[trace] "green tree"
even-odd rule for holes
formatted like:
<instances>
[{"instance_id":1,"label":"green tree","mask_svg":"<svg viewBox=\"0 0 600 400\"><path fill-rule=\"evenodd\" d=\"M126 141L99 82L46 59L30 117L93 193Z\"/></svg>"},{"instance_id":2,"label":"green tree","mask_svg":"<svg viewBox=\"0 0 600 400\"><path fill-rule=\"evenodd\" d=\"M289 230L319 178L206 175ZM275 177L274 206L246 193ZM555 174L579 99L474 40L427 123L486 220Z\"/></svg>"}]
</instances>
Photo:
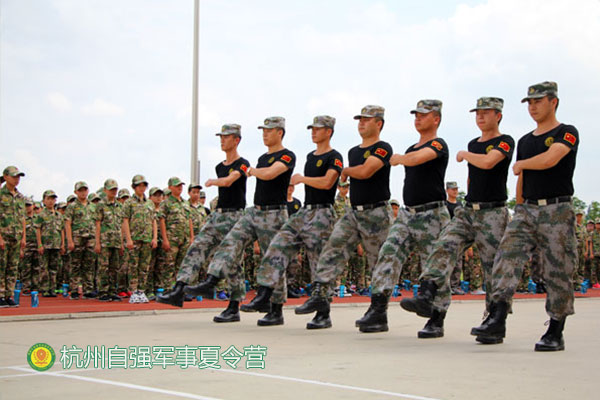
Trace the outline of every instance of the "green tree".
<instances>
[{"instance_id":1,"label":"green tree","mask_svg":"<svg viewBox=\"0 0 600 400\"><path fill-rule=\"evenodd\" d=\"M507 201L507 207L512 211L514 211L516 204L516 199L514 196L513 198Z\"/></svg>"},{"instance_id":2,"label":"green tree","mask_svg":"<svg viewBox=\"0 0 600 400\"><path fill-rule=\"evenodd\" d=\"M587 216L585 216L589 219L595 219L600 217L600 203L597 201L592 201L587 210Z\"/></svg>"},{"instance_id":3,"label":"green tree","mask_svg":"<svg viewBox=\"0 0 600 400\"><path fill-rule=\"evenodd\" d=\"M574 208L576 211L581 210L581 211L585 211L587 204L583 201L578 198L579 197L573 196L573 202Z\"/></svg>"}]
</instances>

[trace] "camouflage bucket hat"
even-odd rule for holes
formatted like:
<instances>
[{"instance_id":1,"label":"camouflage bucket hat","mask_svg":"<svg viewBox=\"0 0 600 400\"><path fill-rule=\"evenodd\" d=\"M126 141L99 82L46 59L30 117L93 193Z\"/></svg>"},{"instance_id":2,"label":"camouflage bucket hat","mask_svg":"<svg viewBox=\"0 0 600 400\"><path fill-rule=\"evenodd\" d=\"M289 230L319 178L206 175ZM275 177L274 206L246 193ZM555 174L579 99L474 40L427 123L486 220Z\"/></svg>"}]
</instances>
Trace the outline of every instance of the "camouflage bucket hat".
<instances>
[{"instance_id":1,"label":"camouflage bucket hat","mask_svg":"<svg viewBox=\"0 0 600 400\"><path fill-rule=\"evenodd\" d=\"M134 187L140 184L145 183L147 186L148 184L148 183L146 179L143 175L138 175L140 174L136 175L132 178L132 186Z\"/></svg>"},{"instance_id":2,"label":"camouflage bucket hat","mask_svg":"<svg viewBox=\"0 0 600 400\"><path fill-rule=\"evenodd\" d=\"M417 104L416 109L410 111L411 114L419 113L426 114L435 111L441 114L442 108L442 101L433 99L426 99L424 100L420 100Z\"/></svg>"},{"instance_id":3,"label":"camouflage bucket hat","mask_svg":"<svg viewBox=\"0 0 600 400\"><path fill-rule=\"evenodd\" d=\"M86 182L82 181L78 181L80 182L75 183L74 187L75 191L77 191L82 188L89 188L89 187Z\"/></svg>"},{"instance_id":4,"label":"camouflage bucket hat","mask_svg":"<svg viewBox=\"0 0 600 400\"><path fill-rule=\"evenodd\" d=\"M49 197L53 197L57 198L58 197L54 191L52 190L46 190L43 194L43 198Z\"/></svg>"},{"instance_id":5,"label":"camouflage bucket hat","mask_svg":"<svg viewBox=\"0 0 600 400\"><path fill-rule=\"evenodd\" d=\"M285 118L276 116L271 117L267 118L264 121L264 125L258 126L258 129L267 129L278 128L285 129Z\"/></svg>"},{"instance_id":6,"label":"camouflage bucket hat","mask_svg":"<svg viewBox=\"0 0 600 400\"><path fill-rule=\"evenodd\" d=\"M104 189L106 190L110 190L117 189L118 187L116 180L112 179L107 179L104 183Z\"/></svg>"},{"instance_id":7,"label":"camouflage bucket hat","mask_svg":"<svg viewBox=\"0 0 600 400\"><path fill-rule=\"evenodd\" d=\"M168 181L168 186L177 186L185 184L185 183L181 181L178 177L171 177Z\"/></svg>"},{"instance_id":8,"label":"camouflage bucket hat","mask_svg":"<svg viewBox=\"0 0 600 400\"><path fill-rule=\"evenodd\" d=\"M527 96L521 100L522 103L527 101L530 99L536 99L545 97L551 95L557 97L558 93L558 88L556 82L548 81L543 82L529 86Z\"/></svg>"},{"instance_id":9,"label":"camouflage bucket hat","mask_svg":"<svg viewBox=\"0 0 600 400\"><path fill-rule=\"evenodd\" d=\"M477 110L488 109L493 109L502 112L504 101L502 98L494 97L482 97L477 100L476 107L470 110L471 113Z\"/></svg>"},{"instance_id":10,"label":"camouflage bucket hat","mask_svg":"<svg viewBox=\"0 0 600 400\"><path fill-rule=\"evenodd\" d=\"M152 187L149 192L150 196L152 196L157 193L160 192L162 195L163 191L163 190L157 187Z\"/></svg>"},{"instance_id":11,"label":"camouflage bucket hat","mask_svg":"<svg viewBox=\"0 0 600 400\"><path fill-rule=\"evenodd\" d=\"M377 105L367 105L361 109L361 113L359 115L355 115L353 119L357 120L364 117L365 118L371 118L375 117L383 119L384 118L385 108Z\"/></svg>"},{"instance_id":12,"label":"camouflage bucket hat","mask_svg":"<svg viewBox=\"0 0 600 400\"><path fill-rule=\"evenodd\" d=\"M446 182L446 189L457 189L458 187L458 186L457 182L453 181L450 181Z\"/></svg>"},{"instance_id":13,"label":"camouflage bucket hat","mask_svg":"<svg viewBox=\"0 0 600 400\"><path fill-rule=\"evenodd\" d=\"M12 177L21 176L21 177L26 175L22 172L15 166L9 166L5 168L3 172L3 176L6 175Z\"/></svg>"},{"instance_id":14,"label":"camouflage bucket hat","mask_svg":"<svg viewBox=\"0 0 600 400\"><path fill-rule=\"evenodd\" d=\"M119 199L127 197L130 197L130 193L127 188L123 188L118 191L118 195L117 196Z\"/></svg>"},{"instance_id":15,"label":"camouflage bucket hat","mask_svg":"<svg viewBox=\"0 0 600 400\"><path fill-rule=\"evenodd\" d=\"M221 132L214 134L217 136L237 135L237 136L241 137L241 126L238 124L226 124L222 126L221 131Z\"/></svg>"},{"instance_id":16,"label":"camouflage bucket hat","mask_svg":"<svg viewBox=\"0 0 600 400\"><path fill-rule=\"evenodd\" d=\"M336 120L335 118L327 115L322 115L314 117L313 122L312 124L307 126L307 129L312 129L313 127L318 128L324 128L322 127L330 128L334 128Z\"/></svg>"}]
</instances>

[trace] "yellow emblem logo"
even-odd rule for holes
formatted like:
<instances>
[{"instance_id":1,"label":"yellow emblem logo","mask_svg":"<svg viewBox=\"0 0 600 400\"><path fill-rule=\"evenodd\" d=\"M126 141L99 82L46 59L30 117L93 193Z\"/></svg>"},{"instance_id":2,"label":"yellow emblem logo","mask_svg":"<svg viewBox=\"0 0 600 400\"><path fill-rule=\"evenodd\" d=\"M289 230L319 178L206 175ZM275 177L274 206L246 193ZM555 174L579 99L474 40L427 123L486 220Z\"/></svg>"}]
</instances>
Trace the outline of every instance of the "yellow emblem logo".
<instances>
[{"instance_id":1,"label":"yellow emblem logo","mask_svg":"<svg viewBox=\"0 0 600 400\"><path fill-rule=\"evenodd\" d=\"M549 137L547 138L546 138L545 142L544 142L547 147L549 147L554 143L554 139L553 137Z\"/></svg>"},{"instance_id":2,"label":"yellow emblem logo","mask_svg":"<svg viewBox=\"0 0 600 400\"><path fill-rule=\"evenodd\" d=\"M235 169L231 168L230 169L228 172L228 174L231 174L234 170Z\"/></svg>"},{"instance_id":3,"label":"yellow emblem logo","mask_svg":"<svg viewBox=\"0 0 600 400\"><path fill-rule=\"evenodd\" d=\"M494 147L493 145L488 145L490 146L487 146L485 150L486 152L486 154L490 152Z\"/></svg>"},{"instance_id":4,"label":"yellow emblem logo","mask_svg":"<svg viewBox=\"0 0 600 400\"><path fill-rule=\"evenodd\" d=\"M368 159L366 158L370 157L371 154L369 150L367 150L363 155L364 159Z\"/></svg>"},{"instance_id":5,"label":"yellow emblem logo","mask_svg":"<svg viewBox=\"0 0 600 400\"><path fill-rule=\"evenodd\" d=\"M535 88L531 87L530 89L529 87L529 94L533 94L535 92Z\"/></svg>"},{"instance_id":6,"label":"yellow emblem logo","mask_svg":"<svg viewBox=\"0 0 600 400\"><path fill-rule=\"evenodd\" d=\"M323 160L321 159L319 159L316 164L317 167L321 167L323 163Z\"/></svg>"},{"instance_id":7,"label":"yellow emblem logo","mask_svg":"<svg viewBox=\"0 0 600 400\"><path fill-rule=\"evenodd\" d=\"M273 163L274 159L274 157L271 157L268 161L269 164Z\"/></svg>"},{"instance_id":8,"label":"yellow emblem logo","mask_svg":"<svg viewBox=\"0 0 600 400\"><path fill-rule=\"evenodd\" d=\"M30 348L27 354L27 360L32 369L39 371L45 371L51 368L55 362L56 356L54 351L52 347L47 344L43 343L37 343Z\"/></svg>"}]
</instances>

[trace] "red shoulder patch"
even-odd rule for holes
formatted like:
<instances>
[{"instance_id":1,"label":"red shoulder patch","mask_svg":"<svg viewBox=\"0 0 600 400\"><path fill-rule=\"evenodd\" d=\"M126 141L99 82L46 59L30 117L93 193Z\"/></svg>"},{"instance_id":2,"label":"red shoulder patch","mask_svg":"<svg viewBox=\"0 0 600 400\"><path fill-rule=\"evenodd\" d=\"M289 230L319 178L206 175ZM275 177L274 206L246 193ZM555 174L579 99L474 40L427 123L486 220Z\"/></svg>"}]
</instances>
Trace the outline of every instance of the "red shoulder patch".
<instances>
[{"instance_id":1,"label":"red shoulder patch","mask_svg":"<svg viewBox=\"0 0 600 400\"><path fill-rule=\"evenodd\" d=\"M291 158L289 155L282 155L281 158L281 160L287 163L290 163L292 159Z\"/></svg>"},{"instance_id":2,"label":"red shoulder patch","mask_svg":"<svg viewBox=\"0 0 600 400\"><path fill-rule=\"evenodd\" d=\"M244 173L247 173L248 167L244 164L242 164L240 168Z\"/></svg>"},{"instance_id":3,"label":"red shoulder patch","mask_svg":"<svg viewBox=\"0 0 600 400\"><path fill-rule=\"evenodd\" d=\"M443 149L443 145L439 142L435 140L431 142L431 146L436 148L439 152L440 151Z\"/></svg>"},{"instance_id":4,"label":"red shoulder patch","mask_svg":"<svg viewBox=\"0 0 600 400\"><path fill-rule=\"evenodd\" d=\"M577 140L577 139L573 134L566 132L563 138L564 140L572 145L576 145L575 144Z\"/></svg>"},{"instance_id":5,"label":"red shoulder patch","mask_svg":"<svg viewBox=\"0 0 600 400\"><path fill-rule=\"evenodd\" d=\"M337 159L335 159L334 164L336 166L340 168L343 168L343 164L341 160Z\"/></svg>"},{"instance_id":6,"label":"red shoulder patch","mask_svg":"<svg viewBox=\"0 0 600 400\"><path fill-rule=\"evenodd\" d=\"M501 141L498 146L500 148L506 152L509 152L510 150L510 145L507 143L503 141Z\"/></svg>"},{"instance_id":7,"label":"red shoulder patch","mask_svg":"<svg viewBox=\"0 0 600 400\"><path fill-rule=\"evenodd\" d=\"M375 154L382 157L386 157L388 153L385 149L381 148L377 148L374 153Z\"/></svg>"}]
</instances>

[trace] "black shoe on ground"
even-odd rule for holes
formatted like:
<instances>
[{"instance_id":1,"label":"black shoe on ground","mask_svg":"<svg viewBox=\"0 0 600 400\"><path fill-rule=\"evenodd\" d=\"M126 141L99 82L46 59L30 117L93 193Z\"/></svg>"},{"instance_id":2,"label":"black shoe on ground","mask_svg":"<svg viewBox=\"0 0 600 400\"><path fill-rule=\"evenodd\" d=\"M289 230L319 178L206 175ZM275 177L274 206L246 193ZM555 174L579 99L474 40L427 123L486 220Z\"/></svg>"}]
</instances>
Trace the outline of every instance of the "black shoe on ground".
<instances>
[{"instance_id":1,"label":"black shoe on ground","mask_svg":"<svg viewBox=\"0 0 600 400\"><path fill-rule=\"evenodd\" d=\"M18 304L14 301L12 297L7 297L6 296L5 301L9 308L10 307L14 308L15 307L19 307L19 304Z\"/></svg>"},{"instance_id":2,"label":"black shoe on ground","mask_svg":"<svg viewBox=\"0 0 600 400\"><path fill-rule=\"evenodd\" d=\"M387 320L387 316L388 296L383 293L373 294L371 298L371 305L363 317L355 321L355 325L359 327L360 332L366 333L385 332L389 330Z\"/></svg>"},{"instance_id":3,"label":"black shoe on ground","mask_svg":"<svg viewBox=\"0 0 600 400\"><path fill-rule=\"evenodd\" d=\"M419 290L416 297L402 299L400 303L401 306L404 310L415 313L419 316L426 318L430 318L433 311L433 300L437 292L437 286L432 280L425 280L420 283Z\"/></svg>"},{"instance_id":4,"label":"black shoe on ground","mask_svg":"<svg viewBox=\"0 0 600 400\"><path fill-rule=\"evenodd\" d=\"M157 297L157 302L164 304L167 304L178 307L183 307L184 299L184 288L187 287L185 283L181 281L177 281L175 285L171 291L158 296Z\"/></svg>"},{"instance_id":5,"label":"black shoe on ground","mask_svg":"<svg viewBox=\"0 0 600 400\"><path fill-rule=\"evenodd\" d=\"M215 289L219 282L219 278L213 275L208 274L206 280L194 286L187 285L184 289L185 293L194 296L202 296L207 299L214 299Z\"/></svg>"},{"instance_id":6,"label":"black shoe on ground","mask_svg":"<svg viewBox=\"0 0 600 400\"><path fill-rule=\"evenodd\" d=\"M418 338L439 338L444 336L444 320L446 313L445 311L441 312L434 309L432 313L432 317L428 320L426 324L422 330L418 331Z\"/></svg>"},{"instance_id":7,"label":"black shoe on ground","mask_svg":"<svg viewBox=\"0 0 600 400\"><path fill-rule=\"evenodd\" d=\"M256 296L247 304L242 305L240 308L241 311L246 312L256 312L267 313L271 311L271 304L270 300L273 289L265 286L259 286Z\"/></svg>"},{"instance_id":8,"label":"black shoe on ground","mask_svg":"<svg viewBox=\"0 0 600 400\"><path fill-rule=\"evenodd\" d=\"M549 327L547 331L535 345L535 351L549 352L550 351L562 351L565 349L564 340L562 333L564 329L566 318L564 318L561 320L550 319Z\"/></svg>"},{"instance_id":9,"label":"black shoe on ground","mask_svg":"<svg viewBox=\"0 0 600 400\"><path fill-rule=\"evenodd\" d=\"M6 298L0 297L0 308L5 308L9 307L5 299Z\"/></svg>"},{"instance_id":10,"label":"black shoe on ground","mask_svg":"<svg viewBox=\"0 0 600 400\"><path fill-rule=\"evenodd\" d=\"M332 327L332 323L330 317L329 312L326 313L318 311L315 316L311 321L307 323L306 328L309 329L324 329Z\"/></svg>"},{"instance_id":11,"label":"black shoe on ground","mask_svg":"<svg viewBox=\"0 0 600 400\"><path fill-rule=\"evenodd\" d=\"M329 302L326 295L326 285L320 282L315 282L312 289L311 297L302 305L298 307L294 310L295 314L299 315L312 313L316 311L325 312L329 313L330 307Z\"/></svg>"},{"instance_id":12,"label":"black shoe on ground","mask_svg":"<svg viewBox=\"0 0 600 400\"><path fill-rule=\"evenodd\" d=\"M108 294L104 293L99 296L98 300L104 302L112 301L112 296Z\"/></svg>"},{"instance_id":13,"label":"black shoe on ground","mask_svg":"<svg viewBox=\"0 0 600 400\"><path fill-rule=\"evenodd\" d=\"M257 326L267 326L284 325L284 320L282 310L282 304L276 304L270 303L270 311L262 318L257 321Z\"/></svg>"},{"instance_id":14,"label":"black shoe on ground","mask_svg":"<svg viewBox=\"0 0 600 400\"><path fill-rule=\"evenodd\" d=\"M505 336L506 326L506 319L509 308L508 302L501 301L496 303L492 302L489 307L490 313L479 327L473 327L470 334L477 337L475 340L483 344L497 344L502 343Z\"/></svg>"},{"instance_id":15,"label":"black shoe on ground","mask_svg":"<svg viewBox=\"0 0 600 400\"><path fill-rule=\"evenodd\" d=\"M73 300L78 300L79 298L80 297L78 292L71 292L70 297Z\"/></svg>"},{"instance_id":16,"label":"black shoe on ground","mask_svg":"<svg viewBox=\"0 0 600 400\"><path fill-rule=\"evenodd\" d=\"M218 315L213 318L213 321L218 323L235 322L240 321L239 306L239 301L230 301L227 308L222 312Z\"/></svg>"},{"instance_id":17,"label":"black shoe on ground","mask_svg":"<svg viewBox=\"0 0 600 400\"><path fill-rule=\"evenodd\" d=\"M83 294L83 298L86 299L91 299L96 298L96 295L92 292L87 292Z\"/></svg>"},{"instance_id":18,"label":"black shoe on ground","mask_svg":"<svg viewBox=\"0 0 600 400\"><path fill-rule=\"evenodd\" d=\"M122 298L116 294L112 294L111 296L110 294L111 301L120 301L118 302L122 301Z\"/></svg>"},{"instance_id":19,"label":"black shoe on ground","mask_svg":"<svg viewBox=\"0 0 600 400\"><path fill-rule=\"evenodd\" d=\"M288 298L300 298L301 296L301 295L297 289L289 288L288 289Z\"/></svg>"}]
</instances>

